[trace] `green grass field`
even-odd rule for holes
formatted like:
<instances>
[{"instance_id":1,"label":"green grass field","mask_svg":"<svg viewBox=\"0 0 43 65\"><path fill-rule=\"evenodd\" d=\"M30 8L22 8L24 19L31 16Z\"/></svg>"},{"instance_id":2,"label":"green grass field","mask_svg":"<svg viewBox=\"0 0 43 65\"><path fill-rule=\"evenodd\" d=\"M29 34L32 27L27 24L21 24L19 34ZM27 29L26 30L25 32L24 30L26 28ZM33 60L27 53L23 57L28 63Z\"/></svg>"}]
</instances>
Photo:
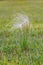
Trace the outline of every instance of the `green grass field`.
<instances>
[{"instance_id":1,"label":"green grass field","mask_svg":"<svg viewBox=\"0 0 43 65\"><path fill-rule=\"evenodd\" d=\"M37 1L33 0L24 0L26 1L22 0L23 1L19 0L18 1L14 0L16 1L0 1L0 65L43 65L43 0L35 0ZM14 17L16 14L17 13L21 13L27 16L28 16L29 20L33 27L32 29L31 29L27 27L25 27L27 28L23 27L22 31L19 29L17 29L13 31L9 31L11 27L13 22L17 22L15 21L17 20L13 21L15 20L12 20L16 18Z\"/></svg>"}]
</instances>

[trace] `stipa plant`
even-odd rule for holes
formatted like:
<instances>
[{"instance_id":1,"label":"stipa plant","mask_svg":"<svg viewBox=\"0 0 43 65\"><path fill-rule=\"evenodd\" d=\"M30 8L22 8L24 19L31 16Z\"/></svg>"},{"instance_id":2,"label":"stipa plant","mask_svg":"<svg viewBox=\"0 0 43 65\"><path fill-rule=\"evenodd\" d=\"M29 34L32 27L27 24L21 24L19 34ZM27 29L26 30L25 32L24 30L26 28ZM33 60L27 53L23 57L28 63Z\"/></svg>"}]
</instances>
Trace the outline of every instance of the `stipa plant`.
<instances>
[{"instance_id":1,"label":"stipa plant","mask_svg":"<svg viewBox=\"0 0 43 65\"><path fill-rule=\"evenodd\" d=\"M28 16L25 15L20 13L16 13L16 15L15 15L13 20L11 21L13 21L12 24L11 29L9 30L14 31L14 29L18 29L16 28L22 29L22 27L26 27L25 28L29 26L31 29L32 25L31 26L29 20Z\"/></svg>"},{"instance_id":2,"label":"stipa plant","mask_svg":"<svg viewBox=\"0 0 43 65\"><path fill-rule=\"evenodd\" d=\"M28 50L29 49L28 46L28 38L29 32L29 28L30 27L26 26L27 27L23 26L21 32L20 42L21 46L21 50L24 51Z\"/></svg>"}]
</instances>

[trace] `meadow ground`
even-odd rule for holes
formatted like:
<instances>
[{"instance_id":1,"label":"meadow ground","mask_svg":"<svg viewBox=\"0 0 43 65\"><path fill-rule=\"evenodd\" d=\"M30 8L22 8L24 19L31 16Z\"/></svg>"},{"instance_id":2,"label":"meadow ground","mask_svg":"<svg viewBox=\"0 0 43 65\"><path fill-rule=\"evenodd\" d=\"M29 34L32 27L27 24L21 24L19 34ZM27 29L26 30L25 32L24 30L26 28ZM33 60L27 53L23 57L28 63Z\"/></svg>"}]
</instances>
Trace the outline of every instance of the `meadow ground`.
<instances>
[{"instance_id":1,"label":"meadow ground","mask_svg":"<svg viewBox=\"0 0 43 65\"><path fill-rule=\"evenodd\" d=\"M0 65L43 65L43 0L36 0L38 1L33 0L29 1L31 0L27 0L23 1L25 0L19 1L15 1L17 0L13 1L0 1ZM28 16L30 23L30 25L31 23L33 27L31 28L33 29L31 29L27 27L25 27L27 28L23 27L22 31L19 29L15 29L14 31L10 30L12 31L9 31L11 27L13 22L17 22L18 23L15 18L16 13L21 13L27 16Z\"/></svg>"}]
</instances>

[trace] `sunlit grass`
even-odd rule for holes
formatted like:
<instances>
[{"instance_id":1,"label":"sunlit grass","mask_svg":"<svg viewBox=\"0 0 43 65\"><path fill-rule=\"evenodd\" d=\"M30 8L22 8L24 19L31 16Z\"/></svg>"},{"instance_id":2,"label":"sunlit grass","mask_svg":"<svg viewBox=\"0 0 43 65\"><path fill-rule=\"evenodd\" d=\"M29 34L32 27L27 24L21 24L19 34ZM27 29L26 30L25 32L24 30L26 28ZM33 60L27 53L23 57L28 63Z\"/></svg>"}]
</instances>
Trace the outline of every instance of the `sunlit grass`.
<instances>
[{"instance_id":1,"label":"sunlit grass","mask_svg":"<svg viewBox=\"0 0 43 65\"><path fill-rule=\"evenodd\" d=\"M43 65L43 1L42 0L40 1L14 1L16 2L12 1L11 2L9 1L10 2L6 1L1 1L0 4L0 65ZM23 26L22 31L20 28L16 29L13 31L11 30L12 31L8 31L10 30L12 25L14 21L15 22L17 20L13 21L14 17L14 15L17 13L21 13L27 16L28 16L30 24L32 24L32 28L30 30L30 27L26 26L27 27Z\"/></svg>"}]
</instances>

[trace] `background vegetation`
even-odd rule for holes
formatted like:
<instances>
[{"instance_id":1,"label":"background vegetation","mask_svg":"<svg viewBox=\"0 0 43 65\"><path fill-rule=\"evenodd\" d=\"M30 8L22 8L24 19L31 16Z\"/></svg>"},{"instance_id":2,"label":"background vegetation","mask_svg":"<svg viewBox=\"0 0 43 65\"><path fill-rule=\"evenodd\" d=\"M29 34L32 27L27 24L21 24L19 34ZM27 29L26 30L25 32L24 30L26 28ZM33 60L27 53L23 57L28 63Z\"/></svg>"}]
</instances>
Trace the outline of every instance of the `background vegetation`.
<instances>
[{"instance_id":1,"label":"background vegetation","mask_svg":"<svg viewBox=\"0 0 43 65\"><path fill-rule=\"evenodd\" d=\"M26 1L22 0L23 1L19 0L18 1L14 0L16 1L0 1L0 65L43 65L43 0L36 0L38 1L32 0L24 0ZM34 27L30 30L29 28L23 28L22 33L20 29L17 29L11 32L8 31L10 28L11 23L12 25L13 17L16 13L21 13L25 14L29 17L30 21L30 22L33 26ZM7 25L9 26L6 26Z\"/></svg>"}]
</instances>

